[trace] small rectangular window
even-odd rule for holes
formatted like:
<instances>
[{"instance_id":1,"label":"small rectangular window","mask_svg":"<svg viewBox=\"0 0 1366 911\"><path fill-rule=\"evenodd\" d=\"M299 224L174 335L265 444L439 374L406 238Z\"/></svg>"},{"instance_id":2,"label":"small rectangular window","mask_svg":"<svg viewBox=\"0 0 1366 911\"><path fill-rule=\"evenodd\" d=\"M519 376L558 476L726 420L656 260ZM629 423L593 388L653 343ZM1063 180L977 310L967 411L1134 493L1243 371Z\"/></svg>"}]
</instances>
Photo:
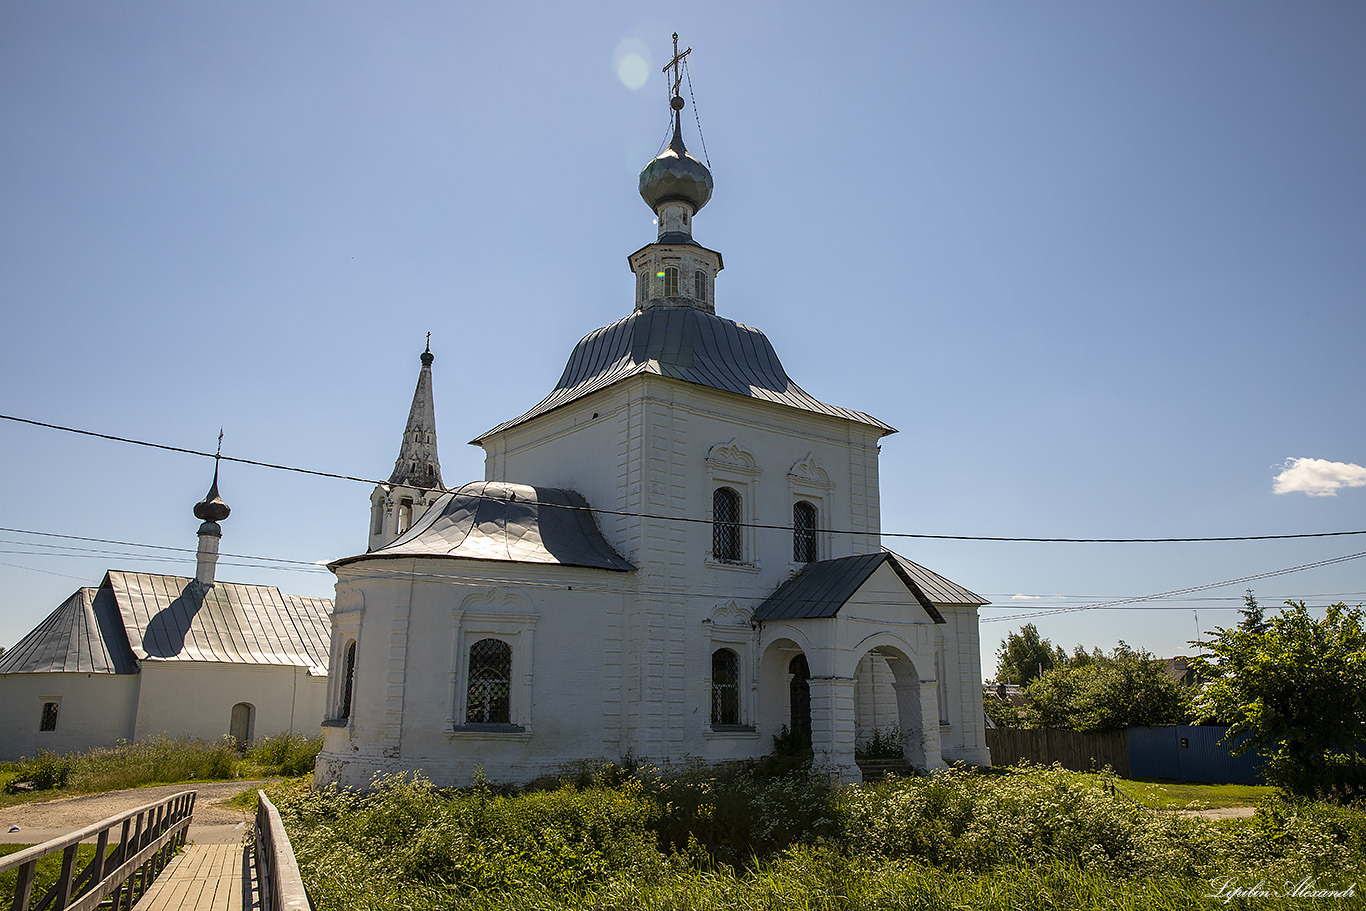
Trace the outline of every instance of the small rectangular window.
<instances>
[{"instance_id":1,"label":"small rectangular window","mask_svg":"<svg viewBox=\"0 0 1366 911\"><path fill-rule=\"evenodd\" d=\"M679 296L679 269L674 266L668 266L663 271L663 297L675 297Z\"/></svg>"},{"instance_id":2,"label":"small rectangular window","mask_svg":"<svg viewBox=\"0 0 1366 911\"><path fill-rule=\"evenodd\" d=\"M703 271L699 270L695 272L695 288L697 301L701 303L707 303L709 299L708 275Z\"/></svg>"},{"instance_id":3,"label":"small rectangular window","mask_svg":"<svg viewBox=\"0 0 1366 911\"><path fill-rule=\"evenodd\" d=\"M59 706L59 702L45 702L43 705L42 715L40 725L40 731L47 732L56 731L58 718Z\"/></svg>"}]
</instances>

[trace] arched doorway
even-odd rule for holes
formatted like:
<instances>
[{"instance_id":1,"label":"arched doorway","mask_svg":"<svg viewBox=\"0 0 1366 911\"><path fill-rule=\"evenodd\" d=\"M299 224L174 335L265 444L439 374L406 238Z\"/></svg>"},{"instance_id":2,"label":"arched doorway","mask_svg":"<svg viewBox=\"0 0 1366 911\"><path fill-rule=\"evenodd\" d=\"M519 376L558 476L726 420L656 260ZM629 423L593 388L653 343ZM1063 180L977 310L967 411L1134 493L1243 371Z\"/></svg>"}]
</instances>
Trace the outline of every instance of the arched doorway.
<instances>
[{"instance_id":1,"label":"arched doorway","mask_svg":"<svg viewBox=\"0 0 1366 911\"><path fill-rule=\"evenodd\" d=\"M810 678L809 666L805 654L799 654L792 658L788 665L790 718L788 725L795 742L805 749L810 749L812 744L811 703L809 682Z\"/></svg>"},{"instance_id":2,"label":"arched doorway","mask_svg":"<svg viewBox=\"0 0 1366 911\"><path fill-rule=\"evenodd\" d=\"M244 749L251 742L253 730L254 714L254 706L248 703L239 703L234 705L231 711L229 734L236 743L239 749Z\"/></svg>"},{"instance_id":3,"label":"arched doorway","mask_svg":"<svg viewBox=\"0 0 1366 911\"><path fill-rule=\"evenodd\" d=\"M930 673L922 672L915 661L927 665L926 671L933 667L932 658L913 657L895 645L882 645L870 649L860 660L855 672L856 722L861 728L861 739L866 742L873 730L886 735L895 730L899 740L902 758L915 768L930 769L942 767L939 738L938 683Z\"/></svg>"}]
</instances>

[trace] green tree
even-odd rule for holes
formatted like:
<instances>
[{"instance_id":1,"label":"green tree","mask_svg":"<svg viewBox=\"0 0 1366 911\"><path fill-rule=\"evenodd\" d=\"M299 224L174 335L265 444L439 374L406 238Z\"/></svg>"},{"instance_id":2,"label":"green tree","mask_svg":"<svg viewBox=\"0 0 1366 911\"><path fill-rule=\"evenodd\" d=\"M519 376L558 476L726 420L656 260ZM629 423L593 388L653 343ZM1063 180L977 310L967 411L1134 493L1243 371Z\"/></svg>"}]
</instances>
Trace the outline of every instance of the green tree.
<instances>
[{"instance_id":1,"label":"green tree","mask_svg":"<svg viewBox=\"0 0 1366 911\"><path fill-rule=\"evenodd\" d=\"M1241 626L1230 629L1216 628L1212 639L1192 643L1209 651L1200 658L1209 679L1196 704L1200 716L1230 722L1227 738L1235 742L1234 753L1258 752L1265 757L1267 778L1292 794L1350 799L1366 795L1366 757L1362 752L1366 734L1366 636L1361 605L1349 609L1343 602L1330 606L1322 620L1315 620L1303 602L1287 602L1289 609L1268 618L1260 632Z\"/></svg>"},{"instance_id":2,"label":"green tree","mask_svg":"<svg viewBox=\"0 0 1366 911\"><path fill-rule=\"evenodd\" d=\"M1089 654L1078 648L1073 660L1047 671L1025 688L1026 705L1020 711L1023 726L1068 728L1085 732L1103 732L1127 727L1182 723L1189 718L1187 690L1165 672L1165 663L1145 650L1134 650L1122 641L1109 656L1097 649Z\"/></svg>"},{"instance_id":3,"label":"green tree","mask_svg":"<svg viewBox=\"0 0 1366 911\"><path fill-rule=\"evenodd\" d=\"M1067 660L1064 651L1041 636L1033 623L1026 623L1019 633L1009 633L997 650L997 683L1025 685L1045 671Z\"/></svg>"},{"instance_id":4,"label":"green tree","mask_svg":"<svg viewBox=\"0 0 1366 911\"><path fill-rule=\"evenodd\" d=\"M1241 628L1256 633L1262 633L1267 628L1263 610L1258 603L1252 589L1248 588L1244 597L1245 607L1239 610L1243 617L1239 624Z\"/></svg>"}]
</instances>

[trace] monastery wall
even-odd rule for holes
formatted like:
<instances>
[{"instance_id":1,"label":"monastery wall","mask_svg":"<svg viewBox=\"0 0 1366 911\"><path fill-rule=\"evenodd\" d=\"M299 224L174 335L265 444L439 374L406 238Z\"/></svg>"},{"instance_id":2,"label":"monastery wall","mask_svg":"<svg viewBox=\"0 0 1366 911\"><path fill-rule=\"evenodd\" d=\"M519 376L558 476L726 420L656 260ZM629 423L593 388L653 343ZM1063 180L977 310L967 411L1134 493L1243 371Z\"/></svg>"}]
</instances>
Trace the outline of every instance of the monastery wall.
<instances>
[{"instance_id":1,"label":"monastery wall","mask_svg":"<svg viewBox=\"0 0 1366 911\"><path fill-rule=\"evenodd\" d=\"M314 737L323 718L327 678L310 676L306 669L281 666L224 664L205 662L159 662L145 659L141 664L141 690L137 712L135 739L141 740L164 732L214 740L229 734L234 705L244 703L253 707L249 741L291 731Z\"/></svg>"},{"instance_id":2,"label":"monastery wall","mask_svg":"<svg viewBox=\"0 0 1366 911\"><path fill-rule=\"evenodd\" d=\"M47 672L35 674L12 674L0 676L5 696L5 710L0 713L0 762L34 756L40 749L63 753L84 751L132 738L139 690L139 675L84 674ZM44 705L47 701L59 704L56 731L44 732L39 730Z\"/></svg>"}]
</instances>

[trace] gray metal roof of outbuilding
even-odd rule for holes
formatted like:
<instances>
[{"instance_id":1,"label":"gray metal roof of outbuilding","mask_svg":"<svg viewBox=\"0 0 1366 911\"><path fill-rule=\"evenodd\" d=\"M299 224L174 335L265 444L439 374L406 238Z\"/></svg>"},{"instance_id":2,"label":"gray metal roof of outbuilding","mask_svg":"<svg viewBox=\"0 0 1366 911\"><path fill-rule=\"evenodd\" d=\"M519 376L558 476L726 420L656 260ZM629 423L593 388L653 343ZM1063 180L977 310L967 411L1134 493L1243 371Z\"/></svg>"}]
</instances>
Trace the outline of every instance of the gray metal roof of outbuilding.
<instances>
[{"instance_id":1,"label":"gray metal roof of outbuilding","mask_svg":"<svg viewBox=\"0 0 1366 911\"><path fill-rule=\"evenodd\" d=\"M636 312L586 336L576 346L555 389L531 410L512 420L499 425L472 441L477 444L487 437L516 426L628 378L642 374L655 374L805 411L836 417L876 428L884 434L896 432L894 428L862 412L823 403L802 390L787 376L770 341L758 330L692 307L656 307Z\"/></svg>"},{"instance_id":2,"label":"gray metal roof of outbuilding","mask_svg":"<svg viewBox=\"0 0 1366 911\"><path fill-rule=\"evenodd\" d=\"M129 674L137 672L137 664L130 649L110 593L102 588L85 587L78 590L0 658L0 674L63 672L103 674Z\"/></svg>"},{"instance_id":3,"label":"gray metal roof of outbuilding","mask_svg":"<svg viewBox=\"0 0 1366 911\"><path fill-rule=\"evenodd\" d=\"M303 667L318 675L326 675L329 656L332 600L286 595L273 586L218 582L207 588L188 578L168 575L109 571L104 583L114 595L133 654L141 660L194 661Z\"/></svg>"},{"instance_id":4,"label":"gray metal roof of outbuilding","mask_svg":"<svg viewBox=\"0 0 1366 911\"><path fill-rule=\"evenodd\" d=\"M0 673L75 672L121 674L138 672L138 660L194 661L303 667L320 676L328 670L332 600L282 594L276 587L218 582L208 589L189 578L170 575L109 571L99 588L80 589L0 659Z\"/></svg>"},{"instance_id":5,"label":"gray metal roof of outbuilding","mask_svg":"<svg viewBox=\"0 0 1366 911\"><path fill-rule=\"evenodd\" d=\"M810 563L795 576L785 582L757 607L753 615L756 621L791 619L813 619L833 617L879 567L885 564L892 568L918 603L937 624L945 622L939 611L890 552L855 555Z\"/></svg>"},{"instance_id":6,"label":"gray metal roof of outbuilding","mask_svg":"<svg viewBox=\"0 0 1366 911\"><path fill-rule=\"evenodd\" d=\"M622 571L634 570L634 566L618 554L602 536L587 501L576 491L485 480L468 484L437 499L407 532L389 544L370 553L330 562L329 569L365 559L431 556L507 562L564 565Z\"/></svg>"}]
</instances>

